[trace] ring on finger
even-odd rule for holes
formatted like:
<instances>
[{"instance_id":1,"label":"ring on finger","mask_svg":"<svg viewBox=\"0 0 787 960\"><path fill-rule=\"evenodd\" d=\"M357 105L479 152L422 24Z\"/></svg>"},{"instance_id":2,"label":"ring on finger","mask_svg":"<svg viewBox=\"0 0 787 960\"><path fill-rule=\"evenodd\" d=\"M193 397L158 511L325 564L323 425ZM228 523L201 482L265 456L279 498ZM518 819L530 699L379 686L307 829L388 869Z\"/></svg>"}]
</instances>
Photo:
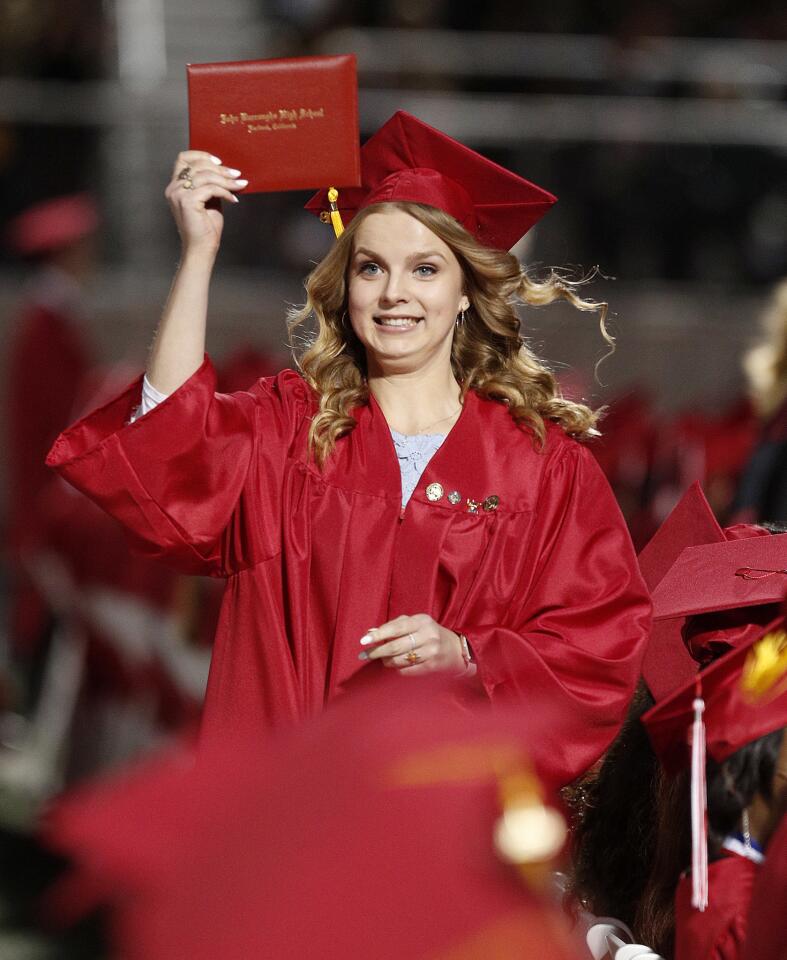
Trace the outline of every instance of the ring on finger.
<instances>
[{"instance_id":1,"label":"ring on finger","mask_svg":"<svg viewBox=\"0 0 787 960\"><path fill-rule=\"evenodd\" d=\"M181 183L184 189L191 190L194 186L193 180L191 176L191 166L186 166L178 173L177 178Z\"/></svg>"},{"instance_id":2,"label":"ring on finger","mask_svg":"<svg viewBox=\"0 0 787 960\"><path fill-rule=\"evenodd\" d=\"M413 633L409 633L408 637L410 641L410 650L411 652L415 650L416 643L415 638Z\"/></svg>"},{"instance_id":3,"label":"ring on finger","mask_svg":"<svg viewBox=\"0 0 787 960\"><path fill-rule=\"evenodd\" d=\"M413 665L421 662L421 659L417 652L413 649L408 652L405 656L405 658L409 664Z\"/></svg>"}]
</instances>

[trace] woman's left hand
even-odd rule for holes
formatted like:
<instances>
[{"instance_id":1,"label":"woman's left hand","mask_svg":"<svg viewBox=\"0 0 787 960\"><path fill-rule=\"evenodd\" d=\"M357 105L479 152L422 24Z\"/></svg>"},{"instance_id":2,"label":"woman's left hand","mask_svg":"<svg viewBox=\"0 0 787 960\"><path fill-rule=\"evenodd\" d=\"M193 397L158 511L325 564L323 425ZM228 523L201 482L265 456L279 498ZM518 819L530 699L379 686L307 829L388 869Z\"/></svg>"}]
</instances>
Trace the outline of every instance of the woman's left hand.
<instances>
[{"instance_id":1,"label":"woman's left hand","mask_svg":"<svg viewBox=\"0 0 787 960\"><path fill-rule=\"evenodd\" d=\"M439 624L431 617L425 614L417 614L412 616L402 616L369 630L361 640L361 659L382 660L385 667L396 669L404 675L413 675L439 671L449 671L456 674L465 673L466 666L462 653L462 644L457 634Z\"/></svg>"}]
</instances>

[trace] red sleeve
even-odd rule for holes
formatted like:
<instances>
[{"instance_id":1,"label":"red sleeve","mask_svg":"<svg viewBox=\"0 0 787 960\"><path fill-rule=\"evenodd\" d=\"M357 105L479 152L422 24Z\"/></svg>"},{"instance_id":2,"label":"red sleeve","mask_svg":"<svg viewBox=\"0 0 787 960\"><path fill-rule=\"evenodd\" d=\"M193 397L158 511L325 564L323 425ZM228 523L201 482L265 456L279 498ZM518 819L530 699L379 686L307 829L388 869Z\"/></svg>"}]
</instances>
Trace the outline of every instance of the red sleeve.
<instances>
[{"instance_id":1,"label":"red sleeve","mask_svg":"<svg viewBox=\"0 0 787 960\"><path fill-rule=\"evenodd\" d=\"M567 783L583 772L600 756L617 733L636 684L650 622L651 606L626 526L607 481L589 451L574 441L560 443L545 471L528 549L520 579L519 602L506 612L503 624L465 624L466 632L477 659L479 679L491 701L514 701L525 709L538 710L539 700L559 704L560 728L551 742L542 742L541 771L554 782Z\"/></svg>"},{"instance_id":2,"label":"red sleeve","mask_svg":"<svg viewBox=\"0 0 787 960\"><path fill-rule=\"evenodd\" d=\"M308 405L308 387L292 370L261 380L248 392L229 395L215 394L215 371L207 357L201 368L175 392L145 416L131 424L127 421L140 399L141 379L117 398L62 433L51 450L46 463L123 524L140 550L188 572L225 576L275 554L280 548L278 538L281 488L285 461Z\"/></svg>"}]
</instances>

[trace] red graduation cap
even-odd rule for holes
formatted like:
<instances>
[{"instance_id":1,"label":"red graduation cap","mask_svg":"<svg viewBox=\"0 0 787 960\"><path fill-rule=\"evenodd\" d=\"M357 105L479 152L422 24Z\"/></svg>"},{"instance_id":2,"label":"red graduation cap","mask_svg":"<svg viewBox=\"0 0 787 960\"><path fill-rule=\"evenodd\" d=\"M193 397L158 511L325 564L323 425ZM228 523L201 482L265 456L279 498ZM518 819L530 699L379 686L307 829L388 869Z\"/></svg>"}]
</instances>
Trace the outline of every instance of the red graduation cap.
<instances>
[{"instance_id":1,"label":"red graduation cap","mask_svg":"<svg viewBox=\"0 0 787 960\"><path fill-rule=\"evenodd\" d=\"M456 684L436 677L409 681L389 677L345 695L315 720L261 742L224 744L195 762L188 756L150 762L122 778L68 797L49 815L48 838L75 858L83 874L71 894L96 896L111 902L124 956L131 960L164 960L185 955L194 960L244 960L255 955L285 960L318 955L322 960L428 958L567 960L577 954L564 922L526 867L540 866L545 880L564 836L564 823L528 763L527 742L561 721L557 707L544 703L543 730L531 730L518 711L469 711L456 705Z\"/></svg>"},{"instance_id":2,"label":"red graduation cap","mask_svg":"<svg viewBox=\"0 0 787 960\"><path fill-rule=\"evenodd\" d=\"M95 200L87 192L56 197L35 204L22 212L7 227L7 239L10 247L23 256L30 256L55 251L95 232L99 224L99 215Z\"/></svg>"},{"instance_id":3,"label":"red graduation cap","mask_svg":"<svg viewBox=\"0 0 787 960\"><path fill-rule=\"evenodd\" d=\"M683 641L697 663L704 664L755 636L777 615L779 604L787 591L787 534L771 535L761 527L747 527L754 535L739 539L687 547L653 592L654 619L683 621Z\"/></svg>"},{"instance_id":4,"label":"red graduation cap","mask_svg":"<svg viewBox=\"0 0 787 960\"><path fill-rule=\"evenodd\" d=\"M557 202L553 195L483 156L406 112L398 110L361 148L362 187L342 189L336 201L341 216L346 223L360 210L373 204L391 201L410 201L438 208L451 215L484 245L495 249L508 250ZM313 196L305 208L324 218L331 208L328 191L322 190Z\"/></svg>"},{"instance_id":5,"label":"red graduation cap","mask_svg":"<svg viewBox=\"0 0 787 960\"><path fill-rule=\"evenodd\" d=\"M700 484L696 481L689 488L638 557L640 569L647 586L653 596L659 584L675 564L685 548L701 544L717 542L726 538L703 493ZM681 632L682 620L657 621L654 609L654 620L643 660L642 674L649 690L656 701L660 700L684 681L694 676L698 667L682 641Z\"/></svg>"},{"instance_id":6,"label":"red graduation cap","mask_svg":"<svg viewBox=\"0 0 787 960\"><path fill-rule=\"evenodd\" d=\"M721 529L698 483L693 484L639 556L641 570L652 595L654 626L643 664L643 677L657 702L696 673L698 664L703 664L750 639L778 614L778 605L787 590L787 535L771 535L764 528L750 524Z\"/></svg>"}]
</instances>

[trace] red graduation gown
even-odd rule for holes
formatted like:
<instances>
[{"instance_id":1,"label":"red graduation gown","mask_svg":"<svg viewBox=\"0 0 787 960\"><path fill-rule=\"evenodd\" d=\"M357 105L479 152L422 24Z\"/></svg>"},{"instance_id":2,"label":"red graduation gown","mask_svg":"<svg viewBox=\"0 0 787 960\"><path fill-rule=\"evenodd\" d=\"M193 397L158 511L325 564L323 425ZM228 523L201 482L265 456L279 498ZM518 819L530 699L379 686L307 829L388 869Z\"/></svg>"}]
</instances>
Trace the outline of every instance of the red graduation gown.
<instances>
[{"instance_id":1,"label":"red graduation gown","mask_svg":"<svg viewBox=\"0 0 787 960\"><path fill-rule=\"evenodd\" d=\"M216 395L214 369L207 360L191 379L146 417L125 426L141 392L139 384L60 435L48 463L122 522L143 550L184 570L227 578L204 711L203 734L207 738L242 735L301 719L318 712L357 671L383 669L379 663L358 661L359 639L367 629L402 614L428 613L444 626L466 632L478 661L478 687L491 702L516 699L526 712L533 695L555 698L569 721L572 736L543 741L542 771L559 782L570 781L595 761L615 735L637 679L651 609L628 533L607 483L589 451L551 424L544 452L536 452L530 433L515 424L504 405L470 393L456 425L428 466L403 512L399 467L388 425L375 400L356 411L357 427L339 442L322 473L308 461L306 439L315 403L308 385L292 370L261 380L247 393ZM468 511L467 498L480 502L492 494L500 498L497 510ZM433 503L424 492L431 483L441 483L445 495ZM457 505L447 499L453 490L462 494Z\"/></svg>"},{"instance_id":2,"label":"red graduation gown","mask_svg":"<svg viewBox=\"0 0 787 960\"><path fill-rule=\"evenodd\" d=\"M730 852L708 866L709 902L705 912L696 911L691 904L691 878L688 874L682 877L677 887L675 903L675 960L740 960L746 935L747 917L754 881L759 869L758 865L746 858Z\"/></svg>"}]
</instances>

